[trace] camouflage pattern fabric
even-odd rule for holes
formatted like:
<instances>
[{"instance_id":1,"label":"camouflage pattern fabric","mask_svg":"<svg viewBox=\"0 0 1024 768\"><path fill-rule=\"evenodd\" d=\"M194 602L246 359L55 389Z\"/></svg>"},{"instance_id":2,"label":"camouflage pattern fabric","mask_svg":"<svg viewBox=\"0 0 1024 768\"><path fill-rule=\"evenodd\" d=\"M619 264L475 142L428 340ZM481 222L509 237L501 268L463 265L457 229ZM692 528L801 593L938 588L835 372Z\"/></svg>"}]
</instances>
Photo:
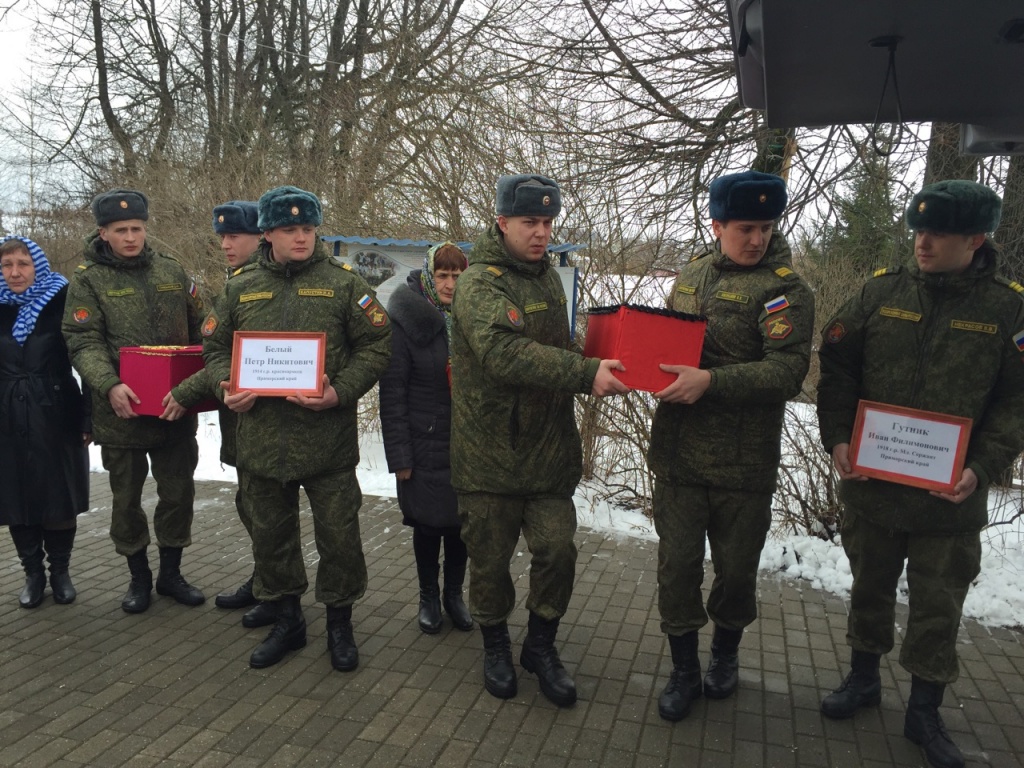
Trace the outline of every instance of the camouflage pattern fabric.
<instances>
[{"instance_id":1,"label":"camouflage pattern fabric","mask_svg":"<svg viewBox=\"0 0 1024 768\"><path fill-rule=\"evenodd\" d=\"M843 519L842 544L849 558L853 577L847 635L848 643L856 650L880 654L889 653L894 643L896 590L905 563L911 596L908 619L900 654L900 664L912 674L930 682L948 684L958 679L959 667L956 643L964 601L971 585L980 573L981 550L980 535L978 531L951 535L927 535L899 532L879 525L849 509Z\"/></svg>"},{"instance_id":2,"label":"camouflage pattern fabric","mask_svg":"<svg viewBox=\"0 0 1024 768\"><path fill-rule=\"evenodd\" d=\"M124 419L117 417L109 403L108 391L119 383L119 351L120 347L154 345L185 345L199 343L202 303L192 295L192 282L175 259L146 248L132 260L115 257L95 232L88 238L83 263L72 273L62 327L73 365L92 392L94 439L101 445L146 449L172 443L180 443L197 432L197 417L188 416L172 423L153 416Z\"/></svg>"},{"instance_id":3,"label":"camouflage pattern fabric","mask_svg":"<svg viewBox=\"0 0 1024 768\"><path fill-rule=\"evenodd\" d=\"M767 493L775 489L780 452L780 438L786 401L797 395L808 369L814 319L814 298L807 284L792 270L790 248L778 232L772 237L762 261L754 267L739 267L718 250L691 261L680 270L668 300L669 308L682 312L707 315L708 321L700 367L712 371L711 385L699 401L691 405L660 403L654 415L648 461L658 479L677 485L699 485Z\"/></svg>"},{"instance_id":4,"label":"camouflage pattern fabric","mask_svg":"<svg viewBox=\"0 0 1024 768\"><path fill-rule=\"evenodd\" d=\"M743 629L757 618L756 585L759 560L771 522L771 492L752 492L703 486L676 486L659 479L654 484L654 521L659 540L658 584L661 628L666 634L679 635L702 628L711 619L717 626L733 630ZM705 539L710 541L714 577L705 609L701 587L704 577Z\"/></svg>"},{"instance_id":5,"label":"camouflage pattern fabric","mask_svg":"<svg viewBox=\"0 0 1024 768\"><path fill-rule=\"evenodd\" d=\"M573 588L577 550L573 539L576 529L576 513L571 497L528 497L477 493L459 494L459 515L462 522L461 535L470 553L470 606L474 618L485 627L507 621L516 601L515 587L509 571L509 565L518 544L521 530L531 554L529 590L526 608L547 620L559 618L566 612Z\"/></svg>"},{"instance_id":6,"label":"camouflage pattern fabric","mask_svg":"<svg viewBox=\"0 0 1024 768\"><path fill-rule=\"evenodd\" d=\"M315 598L329 606L348 606L364 594L367 578L357 518L362 496L353 470L358 461L357 403L387 367L391 346L391 323L366 282L341 263L329 259L320 241L307 261L279 264L270 258L270 245L264 244L261 258L233 277L203 325L204 353L211 380L229 380L234 330L326 332L325 370L339 398L339 407L317 412L286 401L284 397L260 397L250 411L237 415L237 453L243 521L252 536L255 567L254 594L261 600L275 601L286 595L303 594L308 586L299 531L298 488L304 488L312 509L316 544L319 557Z\"/></svg>"},{"instance_id":7,"label":"camouflage pattern fabric","mask_svg":"<svg viewBox=\"0 0 1024 768\"><path fill-rule=\"evenodd\" d=\"M353 467L358 463L357 400L373 386L387 365L390 354L390 322L367 283L347 267L328 258L322 243L318 243L310 259L285 265L270 260L268 249L260 261L247 266L226 284L225 290L203 324L204 354L211 381L226 381L230 378L233 331L327 332L325 370L340 401L338 407L318 412L287 402L283 397L260 397L250 411L238 415L237 440L237 468L285 483Z\"/></svg>"},{"instance_id":8,"label":"camouflage pattern fabric","mask_svg":"<svg viewBox=\"0 0 1024 768\"><path fill-rule=\"evenodd\" d=\"M596 359L587 359L572 349L564 293L558 276L547 259L537 263L519 262L507 252L496 225L492 225L474 244L468 268L460 275L453 303L452 356L452 484L459 493L483 492L519 496L552 495L570 498L582 475L582 450L573 411L573 394L590 392L600 362Z\"/></svg>"},{"instance_id":9,"label":"camouflage pattern fabric","mask_svg":"<svg viewBox=\"0 0 1024 768\"><path fill-rule=\"evenodd\" d=\"M367 583L367 571L361 545L358 514L362 499L354 468L305 478L301 482L312 508L316 548L319 556L315 589L316 600L332 607L349 606L363 596ZM308 587L300 535L298 496L300 481L284 483L244 471L240 473L240 486L244 503L249 506L255 565L254 593L259 600L278 601L285 595L302 595Z\"/></svg>"},{"instance_id":10,"label":"camouflage pattern fabric","mask_svg":"<svg viewBox=\"0 0 1024 768\"><path fill-rule=\"evenodd\" d=\"M995 256L975 259L975 265L960 275L921 273L916 264L879 271L824 327L820 350L821 378L818 388L818 412L822 441L828 451L851 438L859 398L964 417L974 420L965 462L978 476L979 488L959 505L944 501L921 489L877 480L841 482L840 493L845 506L880 526L897 531L940 533L974 532L986 525L988 485L1002 473L1024 449L1024 306L1021 288L998 277Z\"/></svg>"},{"instance_id":11,"label":"camouflage pattern fabric","mask_svg":"<svg viewBox=\"0 0 1024 768\"><path fill-rule=\"evenodd\" d=\"M146 450L103 445L100 450L103 466L108 471L112 497L112 509L110 534L118 554L128 556L149 546L151 542L147 518L141 503L143 487L150 469L157 484L158 498L153 517L153 527L159 546L182 548L191 545L191 525L193 517L194 485L193 475L198 462L198 446L194 435L175 443L170 443Z\"/></svg>"}]
</instances>

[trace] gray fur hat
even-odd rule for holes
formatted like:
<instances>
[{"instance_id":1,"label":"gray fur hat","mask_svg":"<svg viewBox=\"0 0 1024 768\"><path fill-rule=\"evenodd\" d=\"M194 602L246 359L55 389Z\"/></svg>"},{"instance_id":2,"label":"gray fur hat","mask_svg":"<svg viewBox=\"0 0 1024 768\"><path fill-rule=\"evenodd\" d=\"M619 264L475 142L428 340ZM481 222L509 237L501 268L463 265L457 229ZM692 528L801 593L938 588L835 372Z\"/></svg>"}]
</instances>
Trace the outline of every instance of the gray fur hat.
<instances>
[{"instance_id":1,"label":"gray fur hat","mask_svg":"<svg viewBox=\"0 0 1024 768\"><path fill-rule=\"evenodd\" d=\"M906 220L911 229L963 235L988 234L995 231L1000 221L1002 200L994 191L985 185L965 180L945 180L926 186L913 197L906 213Z\"/></svg>"},{"instance_id":2,"label":"gray fur hat","mask_svg":"<svg viewBox=\"0 0 1024 768\"><path fill-rule=\"evenodd\" d=\"M540 175L519 174L501 176L497 182L496 211L499 216L557 216L561 210L560 190L556 182L549 178Z\"/></svg>"},{"instance_id":3,"label":"gray fur hat","mask_svg":"<svg viewBox=\"0 0 1024 768\"><path fill-rule=\"evenodd\" d=\"M714 221L725 222L736 220L743 221L774 221L781 216L787 203L787 192L785 183L781 177L756 171L750 170L744 172L720 176L712 181L709 188L709 202L710 216Z\"/></svg>"},{"instance_id":4,"label":"gray fur hat","mask_svg":"<svg viewBox=\"0 0 1024 768\"><path fill-rule=\"evenodd\" d=\"M105 227L114 221L137 220L148 221L148 199L145 194L137 190L117 188L97 195L92 199L91 208L98 227Z\"/></svg>"},{"instance_id":5,"label":"gray fur hat","mask_svg":"<svg viewBox=\"0 0 1024 768\"><path fill-rule=\"evenodd\" d=\"M262 233L258 225L258 207L256 203L248 201L231 201L217 206L213 210L213 228L216 234L249 234L258 235Z\"/></svg>"},{"instance_id":6,"label":"gray fur hat","mask_svg":"<svg viewBox=\"0 0 1024 768\"><path fill-rule=\"evenodd\" d=\"M322 210L320 201L314 194L293 186L280 186L263 193L258 202L258 228L264 232L280 227L305 225L320 226L322 222Z\"/></svg>"}]
</instances>

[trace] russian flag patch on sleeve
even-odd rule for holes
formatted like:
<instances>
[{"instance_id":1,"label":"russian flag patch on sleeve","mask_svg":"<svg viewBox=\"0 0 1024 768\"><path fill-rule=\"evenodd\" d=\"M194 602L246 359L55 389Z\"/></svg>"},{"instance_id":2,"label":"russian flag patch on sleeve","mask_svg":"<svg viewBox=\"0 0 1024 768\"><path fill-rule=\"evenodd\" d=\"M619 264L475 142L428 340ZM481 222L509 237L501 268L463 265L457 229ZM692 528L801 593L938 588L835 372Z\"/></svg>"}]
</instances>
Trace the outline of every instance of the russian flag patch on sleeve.
<instances>
[{"instance_id":1,"label":"russian flag patch on sleeve","mask_svg":"<svg viewBox=\"0 0 1024 768\"><path fill-rule=\"evenodd\" d=\"M358 301L359 308L366 309L372 302L372 298L368 295L364 294Z\"/></svg>"},{"instance_id":2,"label":"russian flag patch on sleeve","mask_svg":"<svg viewBox=\"0 0 1024 768\"><path fill-rule=\"evenodd\" d=\"M1024 352L1024 329L1012 337L1012 339L1018 350L1019 351Z\"/></svg>"},{"instance_id":3,"label":"russian flag patch on sleeve","mask_svg":"<svg viewBox=\"0 0 1024 768\"><path fill-rule=\"evenodd\" d=\"M790 303L785 295L782 295L764 304L764 307L767 313L770 314L783 310L790 307Z\"/></svg>"}]
</instances>

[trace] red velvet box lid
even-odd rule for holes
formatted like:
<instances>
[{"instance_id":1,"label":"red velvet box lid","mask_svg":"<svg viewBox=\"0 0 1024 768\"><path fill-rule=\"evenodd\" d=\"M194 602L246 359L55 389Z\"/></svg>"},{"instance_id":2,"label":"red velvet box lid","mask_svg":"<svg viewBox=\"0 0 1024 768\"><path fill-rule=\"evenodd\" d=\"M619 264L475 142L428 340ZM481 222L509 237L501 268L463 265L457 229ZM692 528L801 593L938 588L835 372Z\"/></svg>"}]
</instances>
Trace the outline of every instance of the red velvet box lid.
<instances>
[{"instance_id":1,"label":"red velvet box lid","mask_svg":"<svg viewBox=\"0 0 1024 768\"><path fill-rule=\"evenodd\" d=\"M614 372L616 377L633 389L651 392L659 391L675 381L676 375L661 371L658 366L663 363L699 367L707 318L667 310L635 305L624 304L589 309L584 354L588 357L620 360L627 370Z\"/></svg>"},{"instance_id":2,"label":"red velvet box lid","mask_svg":"<svg viewBox=\"0 0 1024 768\"><path fill-rule=\"evenodd\" d=\"M141 400L140 404L133 404L133 410L140 415L158 416L164 413L163 398L172 388L204 367L201 345L186 346L145 346L120 348L120 379L131 388ZM190 413L215 410L218 406L216 399L209 399L190 409Z\"/></svg>"}]
</instances>

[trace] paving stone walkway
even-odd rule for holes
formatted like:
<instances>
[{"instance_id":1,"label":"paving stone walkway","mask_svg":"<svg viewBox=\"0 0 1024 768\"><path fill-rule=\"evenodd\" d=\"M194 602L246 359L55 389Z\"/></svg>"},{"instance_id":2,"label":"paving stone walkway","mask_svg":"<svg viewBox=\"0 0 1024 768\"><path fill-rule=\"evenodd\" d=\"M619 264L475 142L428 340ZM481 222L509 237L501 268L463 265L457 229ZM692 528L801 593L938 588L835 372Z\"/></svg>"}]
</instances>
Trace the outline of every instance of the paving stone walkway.
<instances>
[{"instance_id":1,"label":"paving stone walkway","mask_svg":"<svg viewBox=\"0 0 1024 768\"><path fill-rule=\"evenodd\" d=\"M656 699L671 665L656 611L656 544L580 529L576 590L560 634L562 657L578 683L579 703L559 711L540 694L535 677L521 671L519 695L510 701L495 700L481 688L481 635L445 628L438 636L423 635L416 626L417 587L409 529L402 526L394 500L367 497L360 517L370 578L367 594L353 610L361 667L348 675L332 671L326 651L324 608L304 597L310 644L272 668L256 671L246 665L250 652L267 631L241 628L241 613L215 609L212 596L245 580L252 570L251 554L233 507L234 485L198 483L193 546L186 550L182 571L210 598L202 608L188 608L156 595L148 613L130 616L119 609L128 571L107 537L110 503L105 475L93 475L93 509L82 517L71 569L80 595L72 606L55 605L49 596L37 610L19 609L16 599L24 580L9 536L0 534L0 767L117 766L626 766L870 768L925 765L920 751L901 735L910 678L895 661L898 649L883 664L883 704L847 722L825 721L818 712L819 698L839 682L849 653L845 645L846 607L841 599L771 576L760 581L758 620L743 637L741 690L729 701L699 701L687 721L672 725L658 718ZM1024 753L1024 652L1020 633L965 623L961 630L963 674L947 695L942 714L971 766L1021 766ZM521 598L510 622L516 656L526 630L525 594L529 557L524 548L512 563ZM315 562L310 515L302 515L307 563ZM151 510L156 498L149 484L145 504ZM703 631L704 658L711 634Z\"/></svg>"}]
</instances>

